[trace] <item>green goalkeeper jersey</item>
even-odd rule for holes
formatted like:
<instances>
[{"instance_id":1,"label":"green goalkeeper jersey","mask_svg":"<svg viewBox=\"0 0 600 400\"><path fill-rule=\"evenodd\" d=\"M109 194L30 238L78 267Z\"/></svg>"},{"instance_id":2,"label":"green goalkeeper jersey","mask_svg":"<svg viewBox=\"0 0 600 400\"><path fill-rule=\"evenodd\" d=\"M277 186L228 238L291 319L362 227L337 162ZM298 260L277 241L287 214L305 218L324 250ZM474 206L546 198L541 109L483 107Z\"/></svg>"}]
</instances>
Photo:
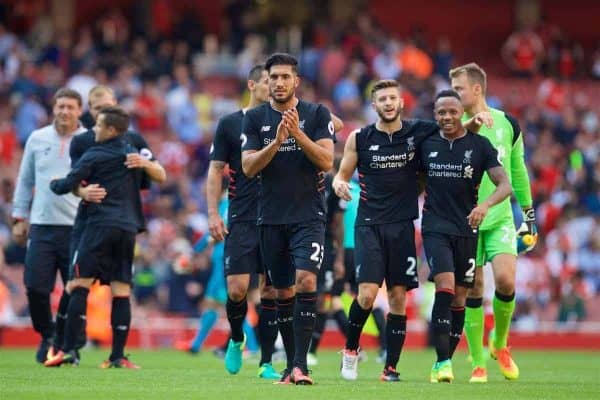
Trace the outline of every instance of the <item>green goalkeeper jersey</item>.
<instances>
[{"instance_id":1,"label":"green goalkeeper jersey","mask_svg":"<svg viewBox=\"0 0 600 400\"><path fill-rule=\"evenodd\" d=\"M500 110L489 108L494 122L490 129L484 125L480 128L479 133L489 139L492 144L497 150L500 163L502 164L511 183L515 197L522 208L531 206L532 202L529 178L524 160L524 149L522 132L516 119ZM507 199L491 208L480 227L481 230L492 229L513 218L510 199ZM478 193L479 203L487 198L495 191L495 186L486 173L483 177ZM463 122L470 118L464 113Z\"/></svg>"}]
</instances>

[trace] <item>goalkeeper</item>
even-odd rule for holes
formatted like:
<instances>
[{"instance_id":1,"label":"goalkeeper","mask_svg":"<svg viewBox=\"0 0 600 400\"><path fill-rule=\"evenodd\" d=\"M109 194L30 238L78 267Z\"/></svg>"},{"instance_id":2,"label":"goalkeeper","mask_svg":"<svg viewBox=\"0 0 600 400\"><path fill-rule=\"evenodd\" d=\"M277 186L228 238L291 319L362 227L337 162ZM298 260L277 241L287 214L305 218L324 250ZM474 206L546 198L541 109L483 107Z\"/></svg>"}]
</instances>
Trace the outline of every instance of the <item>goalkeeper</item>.
<instances>
[{"instance_id":1,"label":"goalkeeper","mask_svg":"<svg viewBox=\"0 0 600 400\"><path fill-rule=\"evenodd\" d=\"M473 62L450 70L451 87L460 94L465 110L463 118L467 119L480 112L488 112L486 123L481 126L479 133L489 139L498 152L499 161L504 167L518 202L523 211L526 228L519 229L519 240L530 243L525 250L531 250L538 239L528 174L524 161L524 150L522 133L517 120L500 110L489 107L486 102L486 75L483 69ZM480 227L477 254L477 267L483 267L488 261L492 263L495 286L495 294L493 300L493 310L495 322L495 336L489 343L490 355L497 360L501 371L506 379L515 380L519 375L519 370L512 357L507 343L511 320L515 306L515 278L517 247L517 239L510 198L491 208ZM464 327L473 366L470 382L487 382L486 358L483 348L484 323L483 296L483 269L477 268L474 288L468 291ZM488 198L495 188L486 173L478 191L479 198ZM531 235L523 241L524 235Z\"/></svg>"}]
</instances>

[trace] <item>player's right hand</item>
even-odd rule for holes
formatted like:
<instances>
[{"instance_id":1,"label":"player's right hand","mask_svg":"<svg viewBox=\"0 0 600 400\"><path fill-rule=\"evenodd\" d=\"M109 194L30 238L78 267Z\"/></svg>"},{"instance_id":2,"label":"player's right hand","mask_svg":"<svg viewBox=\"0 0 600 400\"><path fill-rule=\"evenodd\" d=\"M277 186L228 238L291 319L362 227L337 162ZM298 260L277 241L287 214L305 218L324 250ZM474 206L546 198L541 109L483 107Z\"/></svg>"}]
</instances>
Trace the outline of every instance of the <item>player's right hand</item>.
<instances>
[{"instance_id":1,"label":"player's right hand","mask_svg":"<svg viewBox=\"0 0 600 400\"><path fill-rule=\"evenodd\" d=\"M474 120L475 124L479 126L484 125L488 128L492 128L494 120L490 112L484 111L476 114L475 113Z\"/></svg>"},{"instance_id":2,"label":"player's right hand","mask_svg":"<svg viewBox=\"0 0 600 400\"><path fill-rule=\"evenodd\" d=\"M100 203L105 198L107 193L105 189L98 184L91 184L84 187L79 187L78 192L79 196L84 200L91 203Z\"/></svg>"},{"instance_id":3,"label":"player's right hand","mask_svg":"<svg viewBox=\"0 0 600 400\"><path fill-rule=\"evenodd\" d=\"M13 239L17 244L24 247L27 241L28 231L28 225L27 221L18 221L13 224L12 231Z\"/></svg>"},{"instance_id":4,"label":"player's right hand","mask_svg":"<svg viewBox=\"0 0 600 400\"><path fill-rule=\"evenodd\" d=\"M277 128L276 136L275 140L276 139L277 143L282 144L284 143L289 136L289 132L285 125L285 123L283 119L282 119Z\"/></svg>"},{"instance_id":5,"label":"player's right hand","mask_svg":"<svg viewBox=\"0 0 600 400\"><path fill-rule=\"evenodd\" d=\"M351 201L352 197L350 193L350 183L337 178L334 178L333 183L332 181L332 186L337 196L346 201Z\"/></svg>"},{"instance_id":6,"label":"player's right hand","mask_svg":"<svg viewBox=\"0 0 600 400\"><path fill-rule=\"evenodd\" d=\"M212 214L214 215L209 215L209 231L212 238L216 241L221 241L225 239L225 237L228 233L227 229L221 216L217 214Z\"/></svg>"}]
</instances>

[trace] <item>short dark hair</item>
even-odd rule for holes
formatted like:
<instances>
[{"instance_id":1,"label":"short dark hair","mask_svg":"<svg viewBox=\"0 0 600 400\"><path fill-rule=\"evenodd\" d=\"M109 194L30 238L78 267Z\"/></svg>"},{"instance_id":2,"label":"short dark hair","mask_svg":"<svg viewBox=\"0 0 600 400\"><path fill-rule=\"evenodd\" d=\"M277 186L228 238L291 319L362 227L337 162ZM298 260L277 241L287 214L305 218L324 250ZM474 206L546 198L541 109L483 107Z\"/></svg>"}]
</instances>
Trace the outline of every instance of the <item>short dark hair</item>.
<instances>
[{"instance_id":1,"label":"short dark hair","mask_svg":"<svg viewBox=\"0 0 600 400\"><path fill-rule=\"evenodd\" d=\"M265 69L265 65L261 64L260 64L253 66L250 70L247 77L247 80L251 80L255 82L258 82L261 78L262 73Z\"/></svg>"},{"instance_id":2,"label":"short dark hair","mask_svg":"<svg viewBox=\"0 0 600 400\"><path fill-rule=\"evenodd\" d=\"M396 80L390 79L383 79L385 80L380 80L376 82L375 83L372 87L371 90L371 98L373 99L374 96L377 91L387 88L392 88L392 87L396 88L400 91L400 85Z\"/></svg>"},{"instance_id":3,"label":"short dark hair","mask_svg":"<svg viewBox=\"0 0 600 400\"><path fill-rule=\"evenodd\" d=\"M83 102L80 93L72 89L64 87L60 89L54 94L53 98L53 102L56 103L56 101L60 98L70 98L76 100L79 106L81 107Z\"/></svg>"},{"instance_id":4,"label":"short dark hair","mask_svg":"<svg viewBox=\"0 0 600 400\"><path fill-rule=\"evenodd\" d=\"M265 65L265 69L270 72L271 67L275 65L290 65L293 71L297 73L298 60L293 56L289 54L285 53L274 53L266 60Z\"/></svg>"},{"instance_id":5,"label":"short dark hair","mask_svg":"<svg viewBox=\"0 0 600 400\"><path fill-rule=\"evenodd\" d=\"M436 101L441 98L448 97L452 97L456 98L460 103L461 99L460 96L456 91L449 89L447 90L443 90L438 93L435 98L435 102Z\"/></svg>"},{"instance_id":6,"label":"short dark hair","mask_svg":"<svg viewBox=\"0 0 600 400\"><path fill-rule=\"evenodd\" d=\"M487 78L485 71L476 63L473 62L451 69L449 73L450 78L455 78L463 74L466 74L470 84L479 83L482 89L483 94L486 94Z\"/></svg>"},{"instance_id":7,"label":"short dark hair","mask_svg":"<svg viewBox=\"0 0 600 400\"><path fill-rule=\"evenodd\" d=\"M108 107L100 111L99 115L104 115L104 122L107 126L111 126L115 128L120 135L126 132L129 126L130 119L129 115L123 108L114 106L116 107Z\"/></svg>"}]
</instances>

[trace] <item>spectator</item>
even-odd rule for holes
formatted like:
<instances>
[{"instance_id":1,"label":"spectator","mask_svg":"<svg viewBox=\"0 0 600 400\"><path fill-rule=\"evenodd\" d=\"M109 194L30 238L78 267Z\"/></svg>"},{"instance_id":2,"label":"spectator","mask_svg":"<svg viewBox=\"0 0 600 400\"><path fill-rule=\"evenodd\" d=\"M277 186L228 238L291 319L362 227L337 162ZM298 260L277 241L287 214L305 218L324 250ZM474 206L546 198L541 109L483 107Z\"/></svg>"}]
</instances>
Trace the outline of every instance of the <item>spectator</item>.
<instances>
[{"instance_id":1,"label":"spectator","mask_svg":"<svg viewBox=\"0 0 600 400\"><path fill-rule=\"evenodd\" d=\"M516 76L529 77L538 73L544 54L544 50L542 42L540 38L534 30L529 27L523 27L510 35L502 49L502 55L505 62L509 68Z\"/></svg>"}]
</instances>

